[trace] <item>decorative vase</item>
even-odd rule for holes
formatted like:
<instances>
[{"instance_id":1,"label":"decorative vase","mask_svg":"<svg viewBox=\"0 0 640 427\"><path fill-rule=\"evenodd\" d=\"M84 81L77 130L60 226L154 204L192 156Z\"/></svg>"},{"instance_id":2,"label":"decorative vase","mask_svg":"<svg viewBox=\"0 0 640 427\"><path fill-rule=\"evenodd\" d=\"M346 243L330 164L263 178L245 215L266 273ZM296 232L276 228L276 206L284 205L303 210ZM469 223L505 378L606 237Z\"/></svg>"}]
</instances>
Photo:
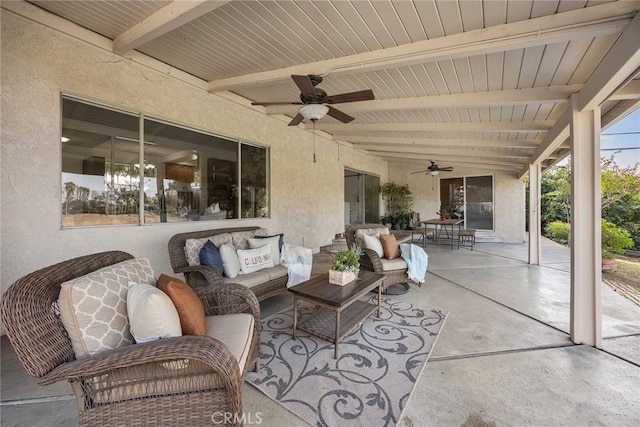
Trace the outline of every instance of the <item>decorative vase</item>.
<instances>
[{"instance_id":1,"label":"decorative vase","mask_svg":"<svg viewBox=\"0 0 640 427\"><path fill-rule=\"evenodd\" d=\"M440 217L441 221L445 221L446 219L446 217L442 216L441 215L441 219Z\"/></svg>"},{"instance_id":2,"label":"decorative vase","mask_svg":"<svg viewBox=\"0 0 640 427\"><path fill-rule=\"evenodd\" d=\"M329 270L329 283L338 285L343 286L357 279L358 273L354 271L343 271Z\"/></svg>"}]
</instances>

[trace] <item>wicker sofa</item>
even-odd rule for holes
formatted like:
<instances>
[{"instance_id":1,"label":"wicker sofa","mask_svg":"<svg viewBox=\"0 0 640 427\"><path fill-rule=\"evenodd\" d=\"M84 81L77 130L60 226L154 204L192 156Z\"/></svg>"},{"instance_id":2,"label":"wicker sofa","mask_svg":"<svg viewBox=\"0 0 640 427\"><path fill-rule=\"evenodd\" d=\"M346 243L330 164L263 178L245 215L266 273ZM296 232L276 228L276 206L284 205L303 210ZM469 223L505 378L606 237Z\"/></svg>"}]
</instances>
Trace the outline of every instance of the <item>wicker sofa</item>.
<instances>
[{"instance_id":1,"label":"wicker sofa","mask_svg":"<svg viewBox=\"0 0 640 427\"><path fill-rule=\"evenodd\" d=\"M7 290L2 299L1 315L6 333L21 363L30 375L40 379L40 385L48 385L61 380L68 380L76 397L80 426L126 425L130 426L153 425L211 425L212 412L237 414L237 421L232 425L240 425L242 410L242 391L244 376L248 368L259 364L260 308L256 297L243 286L231 285L211 290L206 299L205 308L207 316L214 315L213 324L228 319L235 325L234 334L243 336L241 358L223 343L227 336L182 336L162 339L142 344L130 344L76 358L69 334L60 318L61 307L58 303L62 283L101 273L97 270L114 268L133 259L129 253L113 251L83 256L43 268L20 279ZM238 316L252 316L252 320L242 328L237 325ZM250 314L234 314L246 306L250 306ZM211 332L207 320L207 335Z\"/></svg>"},{"instance_id":2,"label":"wicker sofa","mask_svg":"<svg viewBox=\"0 0 640 427\"><path fill-rule=\"evenodd\" d=\"M383 281L383 289L398 283L407 283L420 286L422 285L414 281L409 278L407 273L408 269L407 265L400 257L393 260L381 259L373 249L362 248L364 252L360 260L361 268L366 270L373 271L379 274L384 274L385 278ZM352 248L355 245L359 245L358 240L358 233L373 234L386 230L385 226L381 224L371 223L365 224L355 224L348 227L345 232L348 248Z\"/></svg>"},{"instance_id":3,"label":"wicker sofa","mask_svg":"<svg viewBox=\"0 0 640 427\"><path fill-rule=\"evenodd\" d=\"M288 276L286 267L279 265L254 273L239 276L232 279L225 277L216 268L200 265L190 265L185 248L188 240L193 239L204 241L211 237L227 233L229 234L246 232L255 233L262 231L265 236L267 230L252 226L253 227L244 227L213 229L175 234L169 241L168 246L170 260L174 273L184 273L185 280L199 295L210 287L232 282L244 285L254 293L259 301L287 291Z\"/></svg>"}]
</instances>

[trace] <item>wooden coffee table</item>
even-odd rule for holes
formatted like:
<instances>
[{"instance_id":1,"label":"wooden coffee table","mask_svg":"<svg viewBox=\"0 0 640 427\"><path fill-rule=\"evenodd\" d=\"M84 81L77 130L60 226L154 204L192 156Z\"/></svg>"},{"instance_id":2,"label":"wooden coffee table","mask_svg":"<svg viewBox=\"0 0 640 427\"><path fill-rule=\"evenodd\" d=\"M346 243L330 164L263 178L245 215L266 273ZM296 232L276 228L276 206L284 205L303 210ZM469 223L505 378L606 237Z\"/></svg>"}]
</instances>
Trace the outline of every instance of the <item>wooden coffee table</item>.
<instances>
[{"instance_id":1,"label":"wooden coffee table","mask_svg":"<svg viewBox=\"0 0 640 427\"><path fill-rule=\"evenodd\" d=\"M341 340L355 331L376 309L375 305L358 300L364 295L378 287L378 293L377 316L380 317L380 307L383 275L367 271L360 271L359 276L356 280L343 286L328 283L328 274L316 277L288 289L294 296L293 338L297 339L297 328L314 336L334 343L334 359L338 354L338 344ZM307 316L298 323L297 307L300 300L321 306L319 310L311 315Z\"/></svg>"}]
</instances>

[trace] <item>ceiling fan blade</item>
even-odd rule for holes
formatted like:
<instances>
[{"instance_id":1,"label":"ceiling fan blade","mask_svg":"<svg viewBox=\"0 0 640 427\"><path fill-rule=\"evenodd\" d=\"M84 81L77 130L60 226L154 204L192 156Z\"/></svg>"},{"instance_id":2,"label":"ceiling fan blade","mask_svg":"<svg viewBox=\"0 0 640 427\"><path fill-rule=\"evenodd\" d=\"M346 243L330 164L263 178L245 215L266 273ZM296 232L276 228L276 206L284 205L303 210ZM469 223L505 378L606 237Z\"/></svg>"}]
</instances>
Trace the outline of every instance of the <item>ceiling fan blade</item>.
<instances>
[{"instance_id":1,"label":"ceiling fan blade","mask_svg":"<svg viewBox=\"0 0 640 427\"><path fill-rule=\"evenodd\" d=\"M425 173L428 171L423 170L421 171L412 172L411 174Z\"/></svg>"},{"instance_id":2,"label":"ceiling fan blade","mask_svg":"<svg viewBox=\"0 0 640 427\"><path fill-rule=\"evenodd\" d=\"M438 169L441 171L453 171L453 167L442 167Z\"/></svg>"},{"instance_id":3,"label":"ceiling fan blade","mask_svg":"<svg viewBox=\"0 0 640 427\"><path fill-rule=\"evenodd\" d=\"M338 103L355 102L360 101L371 100L375 99L375 97L372 90L369 89L365 90L340 94L327 97L327 102L333 104Z\"/></svg>"},{"instance_id":4,"label":"ceiling fan blade","mask_svg":"<svg viewBox=\"0 0 640 427\"><path fill-rule=\"evenodd\" d=\"M252 102L251 105L269 106L272 105L303 105L303 103L301 102Z\"/></svg>"},{"instance_id":5,"label":"ceiling fan blade","mask_svg":"<svg viewBox=\"0 0 640 427\"><path fill-rule=\"evenodd\" d=\"M327 106L329 109L327 114L332 117L344 123L348 123L354 120L354 117L350 116L347 114L328 105Z\"/></svg>"},{"instance_id":6,"label":"ceiling fan blade","mask_svg":"<svg viewBox=\"0 0 640 427\"><path fill-rule=\"evenodd\" d=\"M291 77L294 81L300 90L302 95L306 97L310 97L315 98L316 96L315 89L311 79L308 75L291 75Z\"/></svg>"},{"instance_id":7,"label":"ceiling fan blade","mask_svg":"<svg viewBox=\"0 0 640 427\"><path fill-rule=\"evenodd\" d=\"M301 114L299 113L289 122L288 126L295 126L302 122L304 118L305 117Z\"/></svg>"}]
</instances>

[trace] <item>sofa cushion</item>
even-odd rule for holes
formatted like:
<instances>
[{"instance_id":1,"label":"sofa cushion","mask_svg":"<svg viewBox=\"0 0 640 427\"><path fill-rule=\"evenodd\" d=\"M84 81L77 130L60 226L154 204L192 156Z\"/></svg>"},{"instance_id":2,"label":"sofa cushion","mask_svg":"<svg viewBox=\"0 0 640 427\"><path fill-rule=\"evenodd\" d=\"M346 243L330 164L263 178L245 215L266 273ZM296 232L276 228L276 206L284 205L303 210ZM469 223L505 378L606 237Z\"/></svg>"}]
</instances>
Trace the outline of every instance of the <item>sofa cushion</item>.
<instances>
[{"instance_id":1,"label":"sofa cushion","mask_svg":"<svg viewBox=\"0 0 640 427\"><path fill-rule=\"evenodd\" d=\"M236 251L240 262L241 271L245 274L251 273L262 269L274 267L274 262L272 257L271 244L266 245L255 249L249 249L245 250L239 249Z\"/></svg>"},{"instance_id":2,"label":"sofa cushion","mask_svg":"<svg viewBox=\"0 0 640 427\"><path fill-rule=\"evenodd\" d=\"M144 343L158 340L158 339L178 336L182 336L182 331L179 318L178 313L172 301L166 293L152 285L141 283L136 283L130 282L127 294L127 313L129 321L131 334L134 338L136 343Z\"/></svg>"},{"instance_id":3,"label":"sofa cushion","mask_svg":"<svg viewBox=\"0 0 640 427\"><path fill-rule=\"evenodd\" d=\"M161 274L157 281L157 287L167 294L173 303L176 309L178 314L183 335L206 335L206 330L205 313L204 304L191 287L181 280L164 274Z\"/></svg>"},{"instance_id":4,"label":"sofa cushion","mask_svg":"<svg viewBox=\"0 0 640 427\"><path fill-rule=\"evenodd\" d=\"M108 373L88 379L90 387L94 392L93 400L98 403L109 403L160 395L182 394L218 388L224 386L221 376L213 372L210 366L195 360L178 360L176 361L145 365L144 368L137 366L114 370ZM243 372L250 352L254 329L253 316L247 313L240 313L207 317L207 335L216 338L223 343L238 362L241 374ZM149 378L157 378L150 382Z\"/></svg>"},{"instance_id":5,"label":"sofa cushion","mask_svg":"<svg viewBox=\"0 0 640 427\"><path fill-rule=\"evenodd\" d=\"M142 283L155 285L154 275L148 260L144 258L130 259L101 269L90 274L73 279L62 284L59 298L60 318L70 338L74 352L78 358L131 344L133 340L130 330L126 302L129 282Z\"/></svg>"},{"instance_id":6,"label":"sofa cushion","mask_svg":"<svg viewBox=\"0 0 640 427\"><path fill-rule=\"evenodd\" d=\"M254 320L253 315L246 313L233 314L213 316L206 317L207 332L207 336L213 337L223 342L239 363L240 371L242 373L244 369L249 353L253 336L254 326Z\"/></svg>"},{"instance_id":7,"label":"sofa cushion","mask_svg":"<svg viewBox=\"0 0 640 427\"><path fill-rule=\"evenodd\" d=\"M279 236L271 236L273 237L252 238L248 239L248 244L251 249L255 249L269 244L271 249L271 256L274 265L280 265L280 257Z\"/></svg>"},{"instance_id":8,"label":"sofa cushion","mask_svg":"<svg viewBox=\"0 0 640 427\"><path fill-rule=\"evenodd\" d=\"M217 270L223 275L224 270L222 258L218 248L211 240L207 240L200 251L199 255L200 263L201 265L214 267Z\"/></svg>"},{"instance_id":9,"label":"sofa cushion","mask_svg":"<svg viewBox=\"0 0 640 427\"><path fill-rule=\"evenodd\" d=\"M382 271L406 270L408 267L404 259L400 257L391 260L384 258L380 258L382 266Z\"/></svg>"},{"instance_id":10,"label":"sofa cushion","mask_svg":"<svg viewBox=\"0 0 640 427\"><path fill-rule=\"evenodd\" d=\"M236 251L231 242L228 242L219 247L220 254L222 259L223 263L224 276L231 278L237 277L241 270L240 261L236 252Z\"/></svg>"},{"instance_id":11,"label":"sofa cushion","mask_svg":"<svg viewBox=\"0 0 640 427\"><path fill-rule=\"evenodd\" d=\"M388 259L393 259L401 256L398 242L394 234L390 234L388 235L380 235L380 241L382 245L384 253L384 257Z\"/></svg>"},{"instance_id":12,"label":"sofa cushion","mask_svg":"<svg viewBox=\"0 0 640 427\"><path fill-rule=\"evenodd\" d=\"M188 266L193 266L200 265L199 252L207 241L211 240L219 249L223 244L231 242L231 233L222 233L203 238L193 239L186 239L184 248Z\"/></svg>"},{"instance_id":13,"label":"sofa cushion","mask_svg":"<svg viewBox=\"0 0 640 427\"><path fill-rule=\"evenodd\" d=\"M240 275L234 279L224 278L224 283L238 283L250 288L266 283L269 281L288 276L288 272L286 267L281 265L265 269L252 273Z\"/></svg>"}]
</instances>

